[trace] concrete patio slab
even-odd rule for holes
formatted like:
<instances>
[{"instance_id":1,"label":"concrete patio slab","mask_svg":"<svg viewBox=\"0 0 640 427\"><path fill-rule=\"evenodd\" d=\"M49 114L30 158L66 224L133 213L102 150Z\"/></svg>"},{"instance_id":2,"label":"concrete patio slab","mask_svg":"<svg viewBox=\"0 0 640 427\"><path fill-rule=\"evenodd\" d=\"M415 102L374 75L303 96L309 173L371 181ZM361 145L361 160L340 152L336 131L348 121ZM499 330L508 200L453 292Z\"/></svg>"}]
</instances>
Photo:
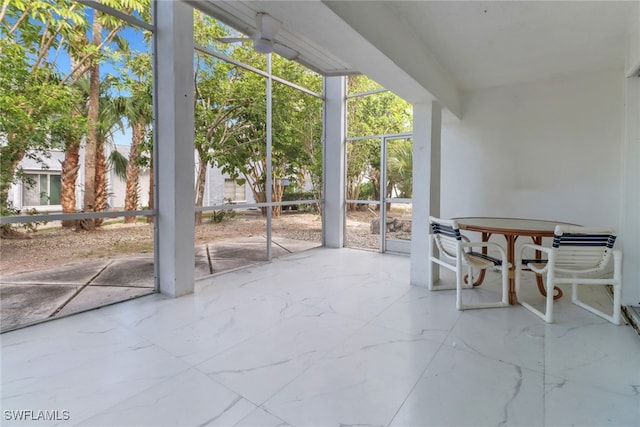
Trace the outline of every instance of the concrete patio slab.
<instances>
[{"instance_id":1,"label":"concrete patio slab","mask_svg":"<svg viewBox=\"0 0 640 427\"><path fill-rule=\"evenodd\" d=\"M50 269L2 276L1 282L7 284L61 284L84 285L88 283L93 277L112 261L106 259L104 260L92 261L59 267Z\"/></svg>"},{"instance_id":2,"label":"concrete patio slab","mask_svg":"<svg viewBox=\"0 0 640 427\"><path fill-rule=\"evenodd\" d=\"M209 256L207 253L207 249L206 245L201 245L195 248L195 277L197 278L207 276L212 274L209 263Z\"/></svg>"},{"instance_id":3,"label":"concrete patio slab","mask_svg":"<svg viewBox=\"0 0 640 427\"><path fill-rule=\"evenodd\" d=\"M266 245L264 237L247 237L233 240L234 241L226 240L213 244L209 244L209 249L211 260L226 260L231 259L252 261L257 262L266 260Z\"/></svg>"},{"instance_id":4,"label":"concrete patio slab","mask_svg":"<svg viewBox=\"0 0 640 427\"><path fill-rule=\"evenodd\" d=\"M61 316L111 304L124 301L154 292L153 286L149 287L137 287L107 286L103 285L97 286L92 285L85 288L65 306L63 307L57 315ZM153 283L153 278L150 282Z\"/></svg>"},{"instance_id":5,"label":"concrete patio slab","mask_svg":"<svg viewBox=\"0 0 640 427\"><path fill-rule=\"evenodd\" d=\"M245 260L251 262L263 262L267 260L266 238L263 236L249 236L232 240L227 240L208 244L210 256L213 263L217 260L223 260L227 262L232 259L240 261ZM297 240L272 236L272 258L277 258L288 254L305 250L320 246L322 243Z\"/></svg>"},{"instance_id":6,"label":"concrete patio slab","mask_svg":"<svg viewBox=\"0 0 640 427\"><path fill-rule=\"evenodd\" d=\"M284 249L285 253L294 253L304 251L313 248L322 246L322 242L317 242L291 239L278 237L279 236L272 236L272 246L278 246Z\"/></svg>"},{"instance_id":7,"label":"concrete patio slab","mask_svg":"<svg viewBox=\"0 0 640 427\"><path fill-rule=\"evenodd\" d=\"M91 284L91 286L109 286L134 287L142 287L153 288L154 284L154 265L153 254L139 257L113 260L100 274Z\"/></svg>"},{"instance_id":8,"label":"concrete patio slab","mask_svg":"<svg viewBox=\"0 0 640 427\"><path fill-rule=\"evenodd\" d=\"M72 296L81 287L77 286L53 285L41 284L37 285L25 284L0 284L0 300L2 301L0 313L0 332L12 329L20 325L24 325L48 318L52 314Z\"/></svg>"}]
</instances>

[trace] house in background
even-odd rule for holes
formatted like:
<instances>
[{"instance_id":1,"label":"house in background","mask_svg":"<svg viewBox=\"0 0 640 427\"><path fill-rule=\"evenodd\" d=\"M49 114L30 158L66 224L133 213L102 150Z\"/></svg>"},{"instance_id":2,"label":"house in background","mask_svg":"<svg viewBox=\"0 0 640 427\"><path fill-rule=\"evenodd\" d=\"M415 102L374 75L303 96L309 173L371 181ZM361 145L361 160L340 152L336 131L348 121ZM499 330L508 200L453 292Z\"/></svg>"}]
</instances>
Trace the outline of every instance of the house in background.
<instances>
[{"instance_id":1,"label":"house in background","mask_svg":"<svg viewBox=\"0 0 640 427\"><path fill-rule=\"evenodd\" d=\"M230 200L235 203L254 203L255 201L248 185L244 184L240 184L235 180L230 178L228 174L223 173L219 168L214 168L208 165L207 169L205 185L205 191L203 199L203 206L223 205L225 202Z\"/></svg>"},{"instance_id":2,"label":"house in background","mask_svg":"<svg viewBox=\"0 0 640 427\"><path fill-rule=\"evenodd\" d=\"M60 203L62 162L64 158L64 152L53 150L39 161L25 157L19 166L23 172L24 179L13 184L9 191L9 200L14 208L24 212L34 210L41 212L59 212L63 210ZM207 206L219 204L224 204L225 200L253 203L254 199L248 186L244 184L239 184L219 169L209 166L207 171L203 204ZM126 182L119 177L112 168L108 168L107 175L107 181L108 203L109 209L123 210L126 192ZM139 178L139 209L145 209L149 203L150 169L141 167ZM82 210L84 189L84 150L80 151L80 168L78 174L76 186L76 207L78 211ZM105 149L107 159L113 149L128 159L130 147L125 145L116 145Z\"/></svg>"},{"instance_id":3,"label":"house in background","mask_svg":"<svg viewBox=\"0 0 640 427\"><path fill-rule=\"evenodd\" d=\"M25 211L34 209L38 211L47 212L52 212L61 211L60 197L61 193L61 163L64 159L64 152L51 150L48 155L39 161L26 157L20 162L19 167L23 173L23 179L13 184L9 190L8 199L11 205L16 209L21 211ZM78 197L78 189L76 189L76 197Z\"/></svg>"}]
</instances>

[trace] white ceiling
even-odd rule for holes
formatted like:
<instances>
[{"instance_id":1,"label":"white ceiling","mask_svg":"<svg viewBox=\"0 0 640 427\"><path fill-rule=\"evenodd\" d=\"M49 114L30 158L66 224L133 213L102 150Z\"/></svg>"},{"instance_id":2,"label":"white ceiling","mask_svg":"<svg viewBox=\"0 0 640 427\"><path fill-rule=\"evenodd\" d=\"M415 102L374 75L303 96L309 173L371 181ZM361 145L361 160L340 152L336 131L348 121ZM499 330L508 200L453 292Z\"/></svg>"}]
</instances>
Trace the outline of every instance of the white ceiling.
<instances>
[{"instance_id":1,"label":"white ceiling","mask_svg":"<svg viewBox=\"0 0 640 427\"><path fill-rule=\"evenodd\" d=\"M484 1L247 1L192 0L187 2L237 29L249 34L255 31L255 13L266 12L284 23L276 39L300 52L299 62L326 75L364 73L411 102L423 102L436 98L455 114L460 115L460 92L542 79L592 70L624 68L625 35L638 13L640 1L516 1L510 2Z\"/></svg>"},{"instance_id":2,"label":"white ceiling","mask_svg":"<svg viewBox=\"0 0 640 427\"><path fill-rule=\"evenodd\" d=\"M585 2L515 2L437 2L428 2L390 2L389 6L399 19L412 29L423 43L433 51L445 68L453 74L456 84L463 90L474 89L540 79L562 74L576 73L586 69L601 69L624 66L625 33L632 2L593 1Z\"/></svg>"}]
</instances>

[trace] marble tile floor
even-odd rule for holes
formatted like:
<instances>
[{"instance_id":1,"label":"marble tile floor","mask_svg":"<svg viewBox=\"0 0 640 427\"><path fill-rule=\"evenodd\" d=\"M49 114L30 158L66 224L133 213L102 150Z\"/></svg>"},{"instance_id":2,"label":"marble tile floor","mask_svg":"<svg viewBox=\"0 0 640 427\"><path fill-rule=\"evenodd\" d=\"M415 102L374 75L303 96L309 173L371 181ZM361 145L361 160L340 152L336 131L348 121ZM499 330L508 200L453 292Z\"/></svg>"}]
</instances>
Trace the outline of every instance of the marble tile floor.
<instances>
[{"instance_id":1,"label":"marble tile floor","mask_svg":"<svg viewBox=\"0 0 640 427\"><path fill-rule=\"evenodd\" d=\"M511 426L640 426L640 338L630 326L614 326L562 299L557 303L556 324L548 325L520 306L460 312L454 309L454 291L431 292L409 285L409 258L357 250L316 248L270 262L197 281L196 293L173 300L158 294L1 334L2 426ZM496 298L498 276L492 274L482 288L465 291L465 298L482 299ZM608 296L599 288L593 288L585 297L606 304ZM535 298L535 286L525 288Z\"/></svg>"}]
</instances>

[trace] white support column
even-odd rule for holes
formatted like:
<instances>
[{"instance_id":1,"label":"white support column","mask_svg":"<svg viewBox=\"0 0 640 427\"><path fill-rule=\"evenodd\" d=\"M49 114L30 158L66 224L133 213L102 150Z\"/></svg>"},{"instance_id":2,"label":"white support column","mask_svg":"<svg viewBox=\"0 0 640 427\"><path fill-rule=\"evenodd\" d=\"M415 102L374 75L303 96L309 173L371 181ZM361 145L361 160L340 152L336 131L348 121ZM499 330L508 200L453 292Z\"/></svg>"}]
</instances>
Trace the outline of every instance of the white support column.
<instances>
[{"instance_id":1,"label":"white support column","mask_svg":"<svg viewBox=\"0 0 640 427\"><path fill-rule=\"evenodd\" d=\"M640 259L640 206L640 193L638 186L640 179L640 78L626 78L626 134L623 158L623 194L621 238L623 257L623 274L622 305L640 306L640 263L636 262Z\"/></svg>"},{"instance_id":2,"label":"white support column","mask_svg":"<svg viewBox=\"0 0 640 427\"><path fill-rule=\"evenodd\" d=\"M194 182L194 103L193 70L193 8L182 2L156 1L154 5L156 27L154 60L156 107L156 127L154 133L156 139L155 156L157 216L156 267L160 292L175 297L191 293L194 289L194 205L195 201Z\"/></svg>"},{"instance_id":3,"label":"white support column","mask_svg":"<svg viewBox=\"0 0 640 427\"><path fill-rule=\"evenodd\" d=\"M640 262L640 247L638 243L640 239L640 193L637 188L640 181L640 77L629 76L625 79L625 90L626 94L625 105L625 139L623 151L623 200L620 236L621 240L623 256L623 274L622 305L640 306ZM633 25L627 41L626 66L626 71L634 71L640 62L640 5L636 5L635 18L630 18Z\"/></svg>"},{"instance_id":4,"label":"white support column","mask_svg":"<svg viewBox=\"0 0 640 427\"><path fill-rule=\"evenodd\" d=\"M326 247L339 248L344 247L344 221L345 199L345 154L346 122L345 91L346 86L344 77L325 77L325 115L324 119L325 133L324 182L324 239Z\"/></svg>"},{"instance_id":5,"label":"white support column","mask_svg":"<svg viewBox=\"0 0 640 427\"><path fill-rule=\"evenodd\" d=\"M441 106L435 101L430 104L417 104L413 106L413 203L411 245L410 279L411 285L427 287L429 274L433 275L435 282L439 277L438 267L431 269L428 262L429 228L428 219L429 215L440 216L441 114Z\"/></svg>"}]
</instances>

